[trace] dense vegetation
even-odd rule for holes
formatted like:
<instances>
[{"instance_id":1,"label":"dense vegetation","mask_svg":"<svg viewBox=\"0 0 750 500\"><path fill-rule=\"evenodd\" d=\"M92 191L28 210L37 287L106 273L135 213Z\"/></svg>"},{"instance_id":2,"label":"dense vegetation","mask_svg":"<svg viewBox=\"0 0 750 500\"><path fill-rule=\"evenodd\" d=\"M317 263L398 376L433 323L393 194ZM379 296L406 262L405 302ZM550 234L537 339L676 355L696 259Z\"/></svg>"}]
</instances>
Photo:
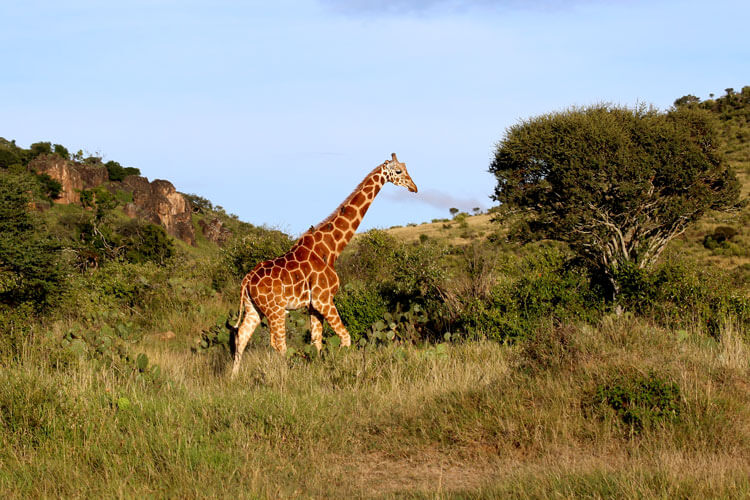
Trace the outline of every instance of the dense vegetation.
<instances>
[{"instance_id":1,"label":"dense vegetation","mask_svg":"<svg viewBox=\"0 0 750 500\"><path fill-rule=\"evenodd\" d=\"M494 194L506 213L511 210L524 210L522 237L529 239L552 239L563 241L584 260L593 273L606 280L613 298L617 297L624 275L653 267L668 244L709 210L732 209L738 200L739 182L721 154L714 114L700 108L684 106L662 113L642 106L636 109L599 105L537 117L512 127L498 146L490 170L499 181Z\"/></svg>"},{"instance_id":2,"label":"dense vegetation","mask_svg":"<svg viewBox=\"0 0 750 500\"><path fill-rule=\"evenodd\" d=\"M432 495L480 497L740 497L750 494L750 432L745 424L750 416L750 228L750 209L743 205L728 213L705 209L705 215L669 244L653 266L619 275L621 315L616 314L605 285L568 242L541 240L523 244L507 236L524 214L479 226L488 216L451 212L451 218L391 231L372 231L356 236L336 265L343 283L335 302L356 343L343 352L330 332L322 357L309 350L309 326L304 315L292 312L287 325L292 349L281 359L269 347L265 324L255 333L237 381L228 381L230 331L224 322L236 313L239 280L256 262L284 251L293 241L283 232L244 223L199 195L189 195L197 237L195 248L171 238L159 227L126 217L121 209L129 195L110 186L82 196L82 206L50 204L55 185L26 169L35 154L70 155L63 146L42 142L25 149L3 139L0 144L0 485L3 497L90 496L193 496L326 497ZM738 173L744 199L750 185L750 146L747 140L750 87L715 99L680 98L676 107L696 108L717 117L719 152ZM200 225L218 219L232 234L221 247L202 236ZM112 165L110 180L124 173Z\"/></svg>"}]
</instances>

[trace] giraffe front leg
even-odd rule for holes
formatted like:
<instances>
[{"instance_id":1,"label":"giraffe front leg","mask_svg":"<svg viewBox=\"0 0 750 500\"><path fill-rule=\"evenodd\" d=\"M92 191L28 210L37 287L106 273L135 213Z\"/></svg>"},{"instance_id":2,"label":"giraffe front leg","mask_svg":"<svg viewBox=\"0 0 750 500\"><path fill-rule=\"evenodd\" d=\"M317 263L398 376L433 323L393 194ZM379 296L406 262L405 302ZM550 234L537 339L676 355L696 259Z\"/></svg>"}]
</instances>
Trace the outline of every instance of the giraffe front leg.
<instances>
[{"instance_id":1,"label":"giraffe front leg","mask_svg":"<svg viewBox=\"0 0 750 500\"><path fill-rule=\"evenodd\" d=\"M249 302L245 307L245 317L235 336L235 348L234 361L231 376L232 378L236 377L239 370L241 358L246 346L260 322L260 317L254 306Z\"/></svg>"},{"instance_id":2,"label":"giraffe front leg","mask_svg":"<svg viewBox=\"0 0 750 500\"><path fill-rule=\"evenodd\" d=\"M322 323L323 317L317 311L310 309L311 333L311 343L316 347L318 352L320 352L322 348L322 335L323 327Z\"/></svg>"}]
</instances>

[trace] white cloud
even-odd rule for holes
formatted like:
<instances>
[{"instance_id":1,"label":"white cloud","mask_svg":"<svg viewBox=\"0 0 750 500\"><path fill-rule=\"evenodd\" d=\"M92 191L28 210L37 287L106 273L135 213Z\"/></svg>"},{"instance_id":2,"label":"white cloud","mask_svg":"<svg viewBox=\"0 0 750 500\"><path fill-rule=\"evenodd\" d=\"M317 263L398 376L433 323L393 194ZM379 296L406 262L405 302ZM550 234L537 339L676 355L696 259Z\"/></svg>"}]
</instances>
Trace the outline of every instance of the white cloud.
<instances>
[{"instance_id":1,"label":"white cloud","mask_svg":"<svg viewBox=\"0 0 750 500\"><path fill-rule=\"evenodd\" d=\"M487 207L488 200L483 202L475 197L463 197L457 196L432 188L430 189L420 189L416 195L405 190L401 189L384 192L383 196L394 201L412 203L419 202L436 208L443 209L447 212L448 209L454 207L464 211L471 211L473 208L478 207L483 210Z\"/></svg>"}]
</instances>

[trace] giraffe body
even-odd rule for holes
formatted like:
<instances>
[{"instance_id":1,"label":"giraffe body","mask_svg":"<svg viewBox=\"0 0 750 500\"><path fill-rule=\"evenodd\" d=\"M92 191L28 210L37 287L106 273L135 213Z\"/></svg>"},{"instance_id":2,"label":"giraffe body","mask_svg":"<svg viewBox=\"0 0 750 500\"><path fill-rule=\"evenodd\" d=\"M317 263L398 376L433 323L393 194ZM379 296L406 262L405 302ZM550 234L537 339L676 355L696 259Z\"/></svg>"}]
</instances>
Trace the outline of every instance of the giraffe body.
<instances>
[{"instance_id":1,"label":"giraffe body","mask_svg":"<svg viewBox=\"0 0 750 500\"><path fill-rule=\"evenodd\" d=\"M339 279L334 268L335 261L351 239L365 214L375 197L386 182L406 187L413 192L417 192L417 187L411 179L404 164L398 161L394 152L391 159L376 167L328 218L306 232L285 255L260 263L244 277L241 287L240 314L237 324L239 328L235 337L235 353L232 376L237 374L244 349L261 320L261 314L269 321L271 346L282 354L286 351L285 322L287 311L306 307L311 314L311 341L319 351L322 346L322 321L326 320L340 338L342 346L349 346L351 342L350 335L341 320L332 300L339 287Z\"/></svg>"}]
</instances>

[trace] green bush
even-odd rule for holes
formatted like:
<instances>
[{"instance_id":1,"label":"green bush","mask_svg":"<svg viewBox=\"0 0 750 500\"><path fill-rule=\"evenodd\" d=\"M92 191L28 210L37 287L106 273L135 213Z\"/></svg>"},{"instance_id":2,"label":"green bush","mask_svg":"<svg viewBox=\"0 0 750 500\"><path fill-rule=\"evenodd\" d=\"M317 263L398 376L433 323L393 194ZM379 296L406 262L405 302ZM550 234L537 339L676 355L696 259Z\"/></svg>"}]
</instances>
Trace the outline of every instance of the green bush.
<instances>
[{"instance_id":1,"label":"green bush","mask_svg":"<svg viewBox=\"0 0 750 500\"><path fill-rule=\"evenodd\" d=\"M337 271L343 284L358 280L367 283L379 284L389 279L393 270L396 251L400 244L394 237L385 231L375 229L367 232L357 237L339 258L336 264Z\"/></svg>"},{"instance_id":2,"label":"green bush","mask_svg":"<svg viewBox=\"0 0 750 500\"><path fill-rule=\"evenodd\" d=\"M230 282L234 283L239 277L240 279L260 262L271 259L284 254L289 250L294 242L290 237L281 231L264 228L253 227L244 235L237 236L222 249L222 256L214 273L213 282L215 288L219 289L225 286Z\"/></svg>"},{"instance_id":3,"label":"green bush","mask_svg":"<svg viewBox=\"0 0 750 500\"><path fill-rule=\"evenodd\" d=\"M566 323L551 323L537 328L522 342L520 354L521 367L529 371L569 368L574 368L578 360L581 350L576 338L576 328Z\"/></svg>"},{"instance_id":4,"label":"green bush","mask_svg":"<svg viewBox=\"0 0 750 500\"><path fill-rule=\"evenodd\" d=\"M25 151L15 145L15 141L8 141L0 137L0 168L5 169L13 165L20 165L24 163L25 155Z\"/></svg>"},{"instance_id":5,"label":"green bush","mask_svg":"<svg viewBox=\"0 0 750 500\"><path fill-rule=\"evenodd\" d=\"M634 433L639 433L645 428L661 422L668 422L679 417L681 409L681 398L679 386L675 382L669 381L651 372L647 376L639 375L627 377L621 376L603 384L598 385L594 391L592 403L599 412L606 407L614 411L615 415Z\"/></svg>"},{"instance_id":6,"label":"green bush","mask_svg":"<svg viewBox=\"0 0 750 500\"><path fill-rule=\"evenodd\" d=\"M627 310L650 317L666 327L686 327L690 325L702 325L711 336L718 336L722 326L728 318L750 328L750 297L742 287L726 286L734 281L727 271L717 268L707 268L699 262L676 256L669 256L653 273L632 267L625 267L620 270L621 275L617 278L622 282L621 303Z\"/></svg>"},{"instance_id":7,"label":"green bush","mask_svg":"<svg viewBox=\"0 0 750 500\"><path fill-rule=\"evenodd\" d=\"M213 205L211 201L204 197L192 193L188 194L183 193L183 195L189 202L191 206L193 213L207 213L213 211Z\"/></svg>"},{"instance_id":8,"label":"green bush","mask_svg":"<svg viewBox=\"0 0 750 500\"><path fill-rule=\"evenodd\" d=\"M108 173L108 177L110 181L122 181L126 177L130 175L140 175L141 173L139 169L134 167L122 167L118 162L114 161L108 161L104 165Z\"/></svg>"},{"instance_id":9,"label":"green bush","mask_svg":"<svg viewBox=\"0 0 750 500\"><path fill-rule=\"evenodd\" d=\"M162 227L143 222L137 219L133 219L119 227L117 231L121 238L120 244L123 248L123 256L128 262L135 263L152 262L163 266L175 254L174 244L171 238Z\"/></svg>"},{"instance_id":10,"label":"green bush","mask_svg":"<svg viewBox=\"0 0 750 500\"><path fill-rule=\"evenodd\" d=\"M334 302L342 320L355 341L365 334L372 325L383 318L384 314L388 311L388 305L376 288L362 282L357 282L348 284L341 288L335 297Z\"/></svg>"},{"instance_id":11,"label":"green bush","mask_svg":"<svg viewBox=\"0 0 750 500\"><path fill-rule=\"evenodd\" d=\"M44 196L52 200L59 198L60 194L62 190L62 186L60 182L52 178L46 173L38 174L37 173L36 178L40 186L41 191Z\"/></svg>"},{"instance_id":12,"label":"green bush","mask_svg":"<svg viewBox=\"0 0 750 500\"><path fill-rule=\"evenodd\" d=\"M526 246L527 255L517 260L511 259L500 270L507 278L493 287L487 300L474 299L462 301L455 328L497 340L503 340L526 336L538 326L541 321L547 319L592 321L597 319L604 309L603 293L591 280L586 268L577 265L561 247L553 245L545 245L537 247Z\"/></svg>"}]
</instances>

